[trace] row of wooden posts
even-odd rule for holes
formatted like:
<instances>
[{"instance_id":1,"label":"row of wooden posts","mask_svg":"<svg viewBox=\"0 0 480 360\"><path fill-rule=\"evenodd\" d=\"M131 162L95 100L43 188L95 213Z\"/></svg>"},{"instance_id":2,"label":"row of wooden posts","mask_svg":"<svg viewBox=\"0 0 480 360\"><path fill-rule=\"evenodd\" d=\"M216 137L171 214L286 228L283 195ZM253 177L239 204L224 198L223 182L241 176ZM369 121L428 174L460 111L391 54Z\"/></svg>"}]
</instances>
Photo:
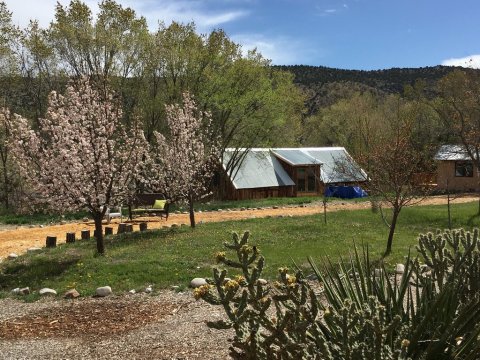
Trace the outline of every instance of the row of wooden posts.
<instances>
[{"instance_id":1,"label":"row of wooden posts","mask_svg":"<svg viewBox=\"0 0 480 360\"><path fill-rule=\"evenodd\" d=\"M123 223L118 224L117 234L127 233L129 232L133 232L133 224ZM49 248L56 247L57 237L52 235L46 236L46 247ZM74 243L76 240L76 236L75 232L66 232L66 243ZM86 229L81 230L81 240L89 240L91 236L90 234L90 230ZM105 230L105 236L109 235L113 235L113 227L108 226L104 228ZM147 222L141 222L139 226L140 231L146 231L148 227ZM94 230L94 237L96 237L96 230Z\"/></svg>"}]
</instances>

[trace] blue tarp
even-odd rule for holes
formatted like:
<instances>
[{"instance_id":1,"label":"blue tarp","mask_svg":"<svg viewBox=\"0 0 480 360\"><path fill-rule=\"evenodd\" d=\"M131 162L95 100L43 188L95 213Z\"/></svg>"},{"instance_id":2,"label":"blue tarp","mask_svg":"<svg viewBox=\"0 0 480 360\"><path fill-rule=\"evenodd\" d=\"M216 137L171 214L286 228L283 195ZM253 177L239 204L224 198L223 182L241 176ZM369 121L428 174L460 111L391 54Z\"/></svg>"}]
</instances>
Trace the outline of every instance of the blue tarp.
<instances>
[{"instance_id":1,"label":"blue tarp","mask_svg":"<svg viewBox=\"0 0 480 360\"><path fill-rule=\"evenodd\" d=\"M330 186L325 189L324 195L327 197L336 197L344 199L360 198L368 196L366 192L358 186Z\"/></svg>"}]
</instances>

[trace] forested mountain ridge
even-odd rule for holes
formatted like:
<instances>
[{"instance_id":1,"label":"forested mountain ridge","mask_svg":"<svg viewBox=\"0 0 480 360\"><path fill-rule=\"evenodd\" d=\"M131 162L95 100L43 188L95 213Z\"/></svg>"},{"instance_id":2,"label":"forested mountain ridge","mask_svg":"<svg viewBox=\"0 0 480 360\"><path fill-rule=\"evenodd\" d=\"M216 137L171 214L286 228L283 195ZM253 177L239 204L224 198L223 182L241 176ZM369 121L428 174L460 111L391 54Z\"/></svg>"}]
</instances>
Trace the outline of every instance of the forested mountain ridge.
<instances>
[{"instance_id":1,"label":"forested mountain ridge","mask_svg":"<svg viewBox=\"0 0 480 360\"><path fill-rule=\"evenodd\" d=\"M414 85L419 79L425 82L427 94L435 95L435 83L458 67L441 66L414 68L394 68L382 70L351 70L332 68L322 66L292 65L289 66L273 66L279 69L288 71L294 75L294 83L302 89L307 94L307 114L311 115L317 112L319 108L331 105L341 99L349 97L354 92L370 91L378 94L402 94L406 85ZM480 71L476 70L461 68L466 71Z\"/></svg>"}]
</instances>

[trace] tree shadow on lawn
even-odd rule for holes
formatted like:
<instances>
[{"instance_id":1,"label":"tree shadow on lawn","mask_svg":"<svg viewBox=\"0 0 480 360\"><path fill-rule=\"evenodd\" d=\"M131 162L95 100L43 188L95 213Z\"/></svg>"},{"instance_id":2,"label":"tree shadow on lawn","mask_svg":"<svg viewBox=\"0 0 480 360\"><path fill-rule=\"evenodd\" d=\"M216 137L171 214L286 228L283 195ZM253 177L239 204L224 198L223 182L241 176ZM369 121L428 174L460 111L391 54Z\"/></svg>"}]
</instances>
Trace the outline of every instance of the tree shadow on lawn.
<instances>
[{"instance_id":1,"label":"tree shadow on lawn","mask_svg":"<svg viewBox=\"0 0 480 360\"><path fill-rule=\"evenodd\" d=\"M36 287L43 281L46 279L51 279L60 275L79 262L81 258L79 255L66 255L62 257L40 256L20 258L4 265L3 270L0 274L0 290L8 290L12 288L25 286Z\"/></svg>"}]
</instances>

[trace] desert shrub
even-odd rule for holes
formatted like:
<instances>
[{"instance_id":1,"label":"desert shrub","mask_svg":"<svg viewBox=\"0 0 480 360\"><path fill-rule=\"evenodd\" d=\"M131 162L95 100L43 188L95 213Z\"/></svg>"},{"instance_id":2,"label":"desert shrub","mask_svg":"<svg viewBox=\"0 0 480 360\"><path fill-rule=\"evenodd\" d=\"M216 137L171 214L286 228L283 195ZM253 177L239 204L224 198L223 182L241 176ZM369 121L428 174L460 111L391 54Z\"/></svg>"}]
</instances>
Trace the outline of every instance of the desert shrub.
<instances>
[{"instance_id":1,"label":"desert shrub","mask_svg":"<svg viewBox=\"0 0 480 360\"><path fill-rule=\"evenodd\" d=\"M234 328L235 334L231 348L231 356L252 359L474 359L480 358L480 302L478 277L480 244L477 230L472 233L461 230L419 236L418 258L413 259L407 256L402 274L391 273L383 266L373 266L370 261L368 249L365 245L360 253L355 246L350 259L341 261L338 265L327 262L321 269L309 258L317 281L308 281L299 269L292 275L287 268L279 268L279 281L268 282L261 278L265 260L258 248L248 243L249 233L245 232L241 237L234 232L232 243L225 243L225 247L235 253L234 259L228 258L226 252L216 253L216 260L224 266L241 273L230 280L225 269L215 269L208 285L195 289L194 294L197 299L201 298L211 304L223 306L228 319L207 324L215 328Z\"/></svg>"}]
</instances>

